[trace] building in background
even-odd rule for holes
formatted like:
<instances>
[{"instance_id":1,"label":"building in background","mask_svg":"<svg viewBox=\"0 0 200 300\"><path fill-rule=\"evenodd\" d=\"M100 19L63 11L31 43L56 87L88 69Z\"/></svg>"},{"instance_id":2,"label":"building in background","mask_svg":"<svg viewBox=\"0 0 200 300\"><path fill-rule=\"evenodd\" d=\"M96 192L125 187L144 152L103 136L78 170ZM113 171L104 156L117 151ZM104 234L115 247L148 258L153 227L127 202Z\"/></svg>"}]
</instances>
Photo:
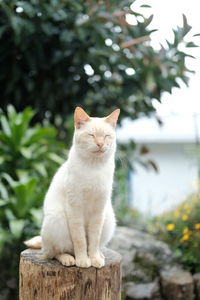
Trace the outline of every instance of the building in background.
<instances>
[{"instance_id":1,"label":"building in background","mask_svg":"<svg viewBox=\"0 0 200 300\"><path fill-rule=\"evenodd\" d=\"M162 116L163 126L160 127L155 119L142 118L133 122L125 119L122 127L118 131L118 140L125 142L130 139L134 139L138 145L145 145L150 149L149 157L155 161L159 170L158 174L154 170L148 171L141 165L135 165L135 171L131 173L129 184L131 184L131 194L129 197L131 201L131 205L137 209L142 213L146 215L158 215L170 209L178 204L190 194L197 191L199 162L197 153L200 152L197 145L198 139L198 132L200 129L200 117L193 115L176 115Z\"/></svg>"}]
</instances>

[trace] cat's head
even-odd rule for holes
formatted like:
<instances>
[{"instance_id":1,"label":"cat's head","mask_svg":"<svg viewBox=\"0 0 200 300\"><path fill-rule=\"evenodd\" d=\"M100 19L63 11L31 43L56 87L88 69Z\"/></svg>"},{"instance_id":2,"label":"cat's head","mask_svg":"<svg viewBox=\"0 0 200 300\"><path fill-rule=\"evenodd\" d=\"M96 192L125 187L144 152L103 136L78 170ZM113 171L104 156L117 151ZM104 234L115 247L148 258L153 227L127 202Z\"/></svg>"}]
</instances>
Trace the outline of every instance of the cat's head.
<instances>
[{"instance_id":1,"label":"cat's head","mask_svg":"<svg viewBox=\"0 0 200 300\"><path fill-rule=\"evenodd\" d=\"M116 136L115 129L120 110L118 109L112 112L109 116L102 118L90 117L81 107L76 107L74 114L74 122L75 126L74 141L75 147L78 152L82 157L87 158L107 158L115 153L116 146Z\"/></svg>"}]
</instances>

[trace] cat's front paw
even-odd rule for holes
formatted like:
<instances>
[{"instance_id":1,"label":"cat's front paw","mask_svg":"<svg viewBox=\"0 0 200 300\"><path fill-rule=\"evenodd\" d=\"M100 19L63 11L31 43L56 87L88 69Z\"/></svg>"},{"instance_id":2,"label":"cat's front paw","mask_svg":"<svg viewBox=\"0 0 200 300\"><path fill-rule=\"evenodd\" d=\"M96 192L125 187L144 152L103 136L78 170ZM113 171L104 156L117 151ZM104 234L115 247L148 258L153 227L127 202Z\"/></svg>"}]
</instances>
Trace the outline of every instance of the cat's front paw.
<instances>
[{"instance_id":1,"label":"cat's front paw","mask_svg":"<svg viewBox=\"0 0 200 300\"><path fill-rule=\"evenodd\" d=\"M96 255L92 257L91 258L91 265L94 267L98 268L102 268L105 264L105 259L103 255L99 254L97 255Z\"/></svg>"},{"instance_id":2,"label":"cat's front paw","mask_svg":"<svg viewBox=\"0 0 200 300\"><path fill-rule=\"evenodd\" d=\"M55 257L62 265L67 266L71 266L75 265L75 261L74 257L68 254L64 254L66 253L58 255Z\"/></svg>"},{"instance_id":3,"label":"cat's front paw","mask_svg":"<svg viewBox=\"0 0 200 300\"><path fill-rule=\"evenodd\" d=\"M89 257L84 257L86 256L82 257L76 258L76 265L77 267L88 268L91 266L91 261Z\"/></svg>"}]
</instances>

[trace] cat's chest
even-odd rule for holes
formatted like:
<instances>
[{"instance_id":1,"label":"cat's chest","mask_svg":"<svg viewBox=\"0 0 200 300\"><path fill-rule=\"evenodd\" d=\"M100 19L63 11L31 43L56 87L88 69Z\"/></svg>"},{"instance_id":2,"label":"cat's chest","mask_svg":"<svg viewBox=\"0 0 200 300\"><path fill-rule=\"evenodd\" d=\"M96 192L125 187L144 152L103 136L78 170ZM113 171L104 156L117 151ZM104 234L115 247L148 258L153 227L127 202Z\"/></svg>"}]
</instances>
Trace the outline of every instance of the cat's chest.
<instances>
[{"instance_id":1,"label":"cat's chest","mask_svg":"<svg viewBox=\"0 0 200 300\"><path fill-rule=\"evenodd\" d=\"M112 173L107 170L101 171L103 170L96 170L92 171L90 170L86 171L79 177L80 179L80 187L85 191L100 190L105 187L110 185L112 180Z\"/></svg>"},{"instance_id":2,"label":"cat's chest","mask_svg":"<svg viewBox=\"0 0 200 300\"><path fill-rule=\"evenodd\" d=\"M90 193L94 191L95 192L111 188L112 184L113 170L110 168L94 168L96 169L88 168L77 168L73 170L72 171L70 175L70 181L74 187L75 185L77 189L86 194Z\"/></svg>"}]
</instances>

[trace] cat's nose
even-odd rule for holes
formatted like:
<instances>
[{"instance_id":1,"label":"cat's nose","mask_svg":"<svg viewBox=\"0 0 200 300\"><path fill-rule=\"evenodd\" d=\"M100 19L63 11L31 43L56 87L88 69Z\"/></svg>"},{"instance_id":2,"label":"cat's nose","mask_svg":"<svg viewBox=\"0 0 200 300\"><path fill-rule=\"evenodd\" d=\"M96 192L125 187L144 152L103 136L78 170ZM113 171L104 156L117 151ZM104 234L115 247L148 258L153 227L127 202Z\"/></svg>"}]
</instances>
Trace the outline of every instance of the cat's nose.
<instances>
[{"instance_id":1,"label":"cat's nose","mask_svg":"<svg viewBox=\"0 0 200 300\"><path fill-rule=\"evenodd\" d=\"M103 146L103 142L98 141L97 143L96 143L99 148L102 148Z\"/></svg>"}]
</instances>

